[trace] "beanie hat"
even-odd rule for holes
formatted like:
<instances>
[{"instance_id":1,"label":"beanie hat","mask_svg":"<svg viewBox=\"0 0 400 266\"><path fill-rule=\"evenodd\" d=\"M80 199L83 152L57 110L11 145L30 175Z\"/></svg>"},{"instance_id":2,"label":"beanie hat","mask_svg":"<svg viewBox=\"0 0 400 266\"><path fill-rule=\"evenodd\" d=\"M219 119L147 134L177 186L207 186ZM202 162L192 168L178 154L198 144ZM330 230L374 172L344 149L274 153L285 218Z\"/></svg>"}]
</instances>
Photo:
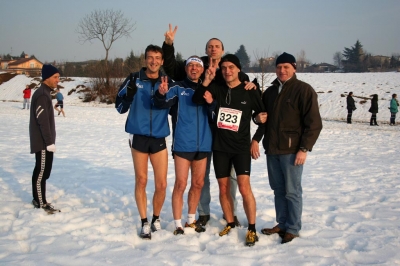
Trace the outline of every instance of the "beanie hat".
<instances>
[{"instance_id":1,"label":"beanie hat","mask_svg":"<svg viewBox=\"0 0 400 266\"><path fill-rule=\"evenodd\" d=\"M279 56L277 57L276 62L276 67L279 64L283 63L287 63L291 64L296 70L296 60L294 56L285 52Z\"/></svg>"},{"instance_id":2,"label":"beanie hat","mask_svg":"<svg viewBox=\"0 0 400 266\"><path fill-rule=\"evenodd\" d=\"M238 57L232 54L228 54L224 56L221 59L220 63L219 64L220 69L222 64L224 62L230 62L232 63L241 70L241 66L240 61Z\"/></svg>"},{"instance_id":3,"label":"beanie hat","mask_svg":"<svg viewBox=\"0 0 400 266\"><path fill-rule=\"evenodd\" d=\"M42 68L42 79L43 81L47 79L57 73L59 73L59 70L57 68L50 64L44 64Z\"/></svg>"}]
</instances>

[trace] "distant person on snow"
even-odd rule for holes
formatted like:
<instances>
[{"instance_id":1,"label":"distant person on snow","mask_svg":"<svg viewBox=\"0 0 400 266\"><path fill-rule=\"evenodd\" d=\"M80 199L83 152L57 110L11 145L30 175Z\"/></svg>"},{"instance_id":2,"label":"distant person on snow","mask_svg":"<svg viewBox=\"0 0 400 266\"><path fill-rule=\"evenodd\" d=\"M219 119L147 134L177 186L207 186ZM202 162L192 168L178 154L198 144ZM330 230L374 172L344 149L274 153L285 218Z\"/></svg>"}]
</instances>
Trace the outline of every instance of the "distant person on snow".
<instances>
[{"instance_id":1,"label":"distant person on snow","mask_svg":"<svg viewBox=\"0 0 400 266\"><path fill-rule=\"evenodd\" d=\"M392 126L396 125L395 124L396 115L398 111L399 101L397 99L397 94L393 94L390 103L390 107L389 107L391 114L390 121L390 125Z\"/></svg>"},{"instance_id":2,"label":"distant person on snow","mask_svg":"<svg viewBox=\"0 0 400 266\"><path fill-rule=\"evenodd\" d=\"M58 114L59 116L61 112L65 118L65 113L63 109L63 100L64 98L58 87L56 90L56 93L57 91L56 98L57 102L54 107L54 109L58 111ZM60 107L60 109L57 108Z\"/></svg>"},{"instance_id":3,"label":"distant person on snow","mask_svg":"<svg viewBox=\"0 0 400 266\"><path fill-rule=\"evenodd\" d=\"M57 87L60 77L58 68L46 63L42 68L42 84L34 93L32 97L29 128L31 153L35 153L36 162L32 177L32 188L33 198L32 203L35 208L42 208L50 214L61 211L54 208L46 199L46 181L49 179L53 162L53 156L56 149L55 143L56 137L56 133L54 115L51 93L53 89Z\"/></svg>"},{"instance_id":4,"label":"distant person on snow","mask_svg":"<svg viewBox=\"0 0 400 266\"><path fill-rule=\"evenodd\" d=\"M21 109L25 109L25 107L26 105L28 110L29 110L30 104L31 93L31 89L29 85L26 85L26 87L23 91L23 108Z\"/></svg>"},{"instance_id":5,"label":"distant person on snow","mask_svg":"<svg viewBox=\"0 0 400 266\"><path fill-rule=\"evenodd\" d=\"M371 100L371 106L369 110L370 113L372 113L370 120L370 126L378 126L376 119L376 115L378 112L378 95L376 94L374 94Z\"/></svg>"},{"instance_id":6,"label":"distant person on snow","mask_svg":"<svg viewBox=\"0 0 400 266\"><path fill-rule=\"evenodd\" d=\"M349 92L349 93L347 97L347 108L348 112L347 119L347 123L350 124L352 123L352 112L356 110L355 102L353 98L353 92Z\"/></svg>"}]
</instances>

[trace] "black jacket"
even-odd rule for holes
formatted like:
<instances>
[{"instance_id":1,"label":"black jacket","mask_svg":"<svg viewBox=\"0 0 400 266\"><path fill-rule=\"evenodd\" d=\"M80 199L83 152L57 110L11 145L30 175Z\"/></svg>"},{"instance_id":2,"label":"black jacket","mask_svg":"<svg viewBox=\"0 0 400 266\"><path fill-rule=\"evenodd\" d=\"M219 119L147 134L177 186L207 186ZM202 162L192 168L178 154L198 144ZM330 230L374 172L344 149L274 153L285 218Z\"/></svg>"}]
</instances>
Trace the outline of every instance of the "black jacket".
<instances>
[{"instance_id":1,"label":"black jacket","mask_svg":"<svg viewBox=\"0 0 400 266\"><path fill-rule=\"evenodd\" d=\"M52 99L50 93L52 89L46 85L42 83L41 85L34 93L31 100L30 117L29 129L31 153L35 153L42 150L46 150L46 147L50 145L55 144L56 136L55 124L54 115L54 110L52 104Z\"/></svg>"},{"instance_id":2,"label":"black jacket","mask_svg":"<svg viewBox=\"0 0 400 266\"><path fill-rule=\"evenodd\" d=\"M311 151L322 129L322 120L319 112L318 97L314 89L308 84L297 79L296 74L284 84L282 90L279 94L279 82L276 78L270 87L263 93L262 100L268 115L264 132L259 128L252 139L259 141L264 137L263 144L266 154L274 155L275 154L289 154L296 153L301 146Z\"/></svg>"},{"instance_id":3,"label":"black jacket","mask_svg":"<svg viewBox=\"0 0 400 266\"><path fill-rule=\"evenodd\" d=\"M371 101L371 106L369 110L369 112L374 113L378 113L378 99L376 99L372 98Z\"/></svg>"},{"instance_id":4,"label":"black jacket","mask_svg":"<svg viewBox=\"0 0 400 266\"><path fill-rule=\"evenodd\" d=\"M175 56L174 47L173 45L169 45L164 42L162 46L163 54L164 59L163 68L166 74L171 78L176 81L180 81L185 79L187 75L185 69L186 61L182 62L176 60ZM204 80L205 74L205 70L209 68L209 60L208 56L204 56L200 58L202 59L204 66L204 71L200 78L202 80ZM216 72L215 81L219 84L225 84L220 68ZM239 72L239 80L242 82L246 81L250 81L248 75L243 72Z\"/></svg>"},{"instance_id":5,"label":"black jacket","mask_svg":"<svg viewBox=\"0 0 400 266\"><path fill-rule=\"evenodd\" d=\"M356 110L355 102L352 96L348 95L350 96L347 96L347 109L350 110Z\"/></svg>"}]
</instances>

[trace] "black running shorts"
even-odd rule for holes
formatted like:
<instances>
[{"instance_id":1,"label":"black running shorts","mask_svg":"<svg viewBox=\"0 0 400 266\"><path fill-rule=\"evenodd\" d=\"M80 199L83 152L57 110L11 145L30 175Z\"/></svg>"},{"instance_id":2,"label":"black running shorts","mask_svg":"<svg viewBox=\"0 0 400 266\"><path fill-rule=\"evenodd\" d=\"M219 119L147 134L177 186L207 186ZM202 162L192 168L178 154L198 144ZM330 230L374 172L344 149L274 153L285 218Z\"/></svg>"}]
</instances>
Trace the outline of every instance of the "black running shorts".
<instances>
[{"instance_id":1,"label":"black running shorts","mask_svg":"<svg viewBox=\"0 0 400 266\"><path fill-rule=\"evenodd\" d=\"M165 138L157 138L140 135L136 135L130 134L129 142L129 146L134 149L144 153L149 153L154 154L165 149L166 149L166 143Z\"/></svg>"},{"instance_id":2,"label":"black running shorts","mask_svg":"<svg viewBox=\"0 0 400 266\"><path fill-rule=\"evenodd\" d=\"M232 165L233 165L237 176L242 175L250 175L251 171L251 157L250 153L229 153L218 151L213 151L213 162L216 178L230 177L231 169Z\"/></svg>"},{"instance_id":3,"label":"black running shorts","mask_svg":"<svg viewBox=\"0 0 400 266\"><path fill-rule=\"evenodd\" d=\"M174 151L174 156L178 156L185 159L189 161L197 160L201 160L205 158L209 155L209 152L178 152Z\"/></svg>"},{"instance_id":4,"label":"black running shorts","mask_svg":"<svg viewBox=\"0 0 400 266\"><path fill-rule=\"evenodd\" d=\"M61 107L59 108L63 109L63 101L58 101L55 106L56 107Z\"/></svg>"}]
</instances>

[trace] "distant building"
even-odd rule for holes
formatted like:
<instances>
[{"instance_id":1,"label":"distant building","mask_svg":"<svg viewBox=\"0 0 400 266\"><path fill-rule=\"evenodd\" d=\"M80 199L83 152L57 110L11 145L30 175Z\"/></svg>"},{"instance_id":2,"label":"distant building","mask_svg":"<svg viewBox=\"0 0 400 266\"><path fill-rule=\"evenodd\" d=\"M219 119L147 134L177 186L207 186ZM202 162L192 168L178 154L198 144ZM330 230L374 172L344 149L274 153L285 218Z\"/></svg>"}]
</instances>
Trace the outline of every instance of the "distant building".
<instances>
[{"instance_id":1,"label":"distant building","mask_svg":"<svg viewBox=\"0 0 400 266\"><path fill-rule=\"evenodd\" d=\"M34 57L30 57L26 53L24 58L20 58L5 60L0 60L0 70L5 72L21 74L24 74L28 76L40 76L43 63L38 60Z\"/></svg>"},{"instance_id":2,"label":"distant building","mask_svg":"<svg viewBox=\"0 0 400 266\"><path fill-rule=\"evenodd\" d=\"M310 66L309 66L303 71L306 72L317 73L334 72L337 70L338 70L338 68L337 66L326 63L321 63L319 64L314 64Z\"/></svg>"}]
</instances>

